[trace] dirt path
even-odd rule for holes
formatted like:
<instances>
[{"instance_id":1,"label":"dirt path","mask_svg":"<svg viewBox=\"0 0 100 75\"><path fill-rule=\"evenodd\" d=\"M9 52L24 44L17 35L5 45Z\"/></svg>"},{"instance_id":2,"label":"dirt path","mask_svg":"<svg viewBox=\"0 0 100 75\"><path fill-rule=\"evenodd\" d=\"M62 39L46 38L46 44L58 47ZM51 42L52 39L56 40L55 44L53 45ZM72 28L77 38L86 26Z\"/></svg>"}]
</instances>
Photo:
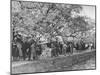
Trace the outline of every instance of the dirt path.
<instances>
[{"instance_id":1,"label":"dirt path","mask_svg":"<svg viewBox=\"0 0 100 75\"><path fill-rule=\"evenodd\" d=\"M59 57L55 57L57 58L43 59L36 61L26 61L12 62L12 73L16 74L17 73L30 73L34 72L32 73L39 72L46 72L50 71L48 72L53 71L59 71L70 70L85 69L94 69L95 67L95 58L93 58L83 62L76 65L72 65L74 66L68 68L67 66L66 68L66 65L62 67L56 66L52 63L54 62L51 62L51 60L55 60L59 58ZM68 56L60 56L61 61L62 60L63 60ZM79 53L75 53L72 55L70 56L76 55ZM83 51L82 53L84 53Z\"/></svg>"}]
</instances>

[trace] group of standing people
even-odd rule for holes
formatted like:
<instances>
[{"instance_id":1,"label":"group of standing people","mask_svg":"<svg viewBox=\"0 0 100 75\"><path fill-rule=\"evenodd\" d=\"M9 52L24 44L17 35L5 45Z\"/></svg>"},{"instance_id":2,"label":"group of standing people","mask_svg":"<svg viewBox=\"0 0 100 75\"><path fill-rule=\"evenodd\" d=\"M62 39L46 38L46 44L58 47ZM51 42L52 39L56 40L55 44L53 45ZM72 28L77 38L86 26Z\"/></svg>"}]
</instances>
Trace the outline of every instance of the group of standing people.
<instances>
[{"instance_id":1,"label":"group of standing people","mask_svg":"<svg viewBox=\"0 0 100 75\"><path fill-rule=\"evenodd\" d=\"M12 50L11 51L12 55L12 59L15 60L26 60L26 59L30 60L34 60L38 59L41 54L42 54L43 50L43 44L36 43L38 42L36 41L31 37L27 37L23 38L20 34L15 34L17 35L13 35L13 38L11 46ZM95 48L93 43L91 43L91 45L84 42L82 40L76 43L75 43L71 41L64 43L62 43L56 40L57 41L52 41L44 44L49 48L51 48L51 57L56 57L60 55L66 55L67 53L69 54L73 54L73 50L76 49L74 50L80 51L87 50L90 46L92 50L93 49Z\"/></svg>"}]
</instances>

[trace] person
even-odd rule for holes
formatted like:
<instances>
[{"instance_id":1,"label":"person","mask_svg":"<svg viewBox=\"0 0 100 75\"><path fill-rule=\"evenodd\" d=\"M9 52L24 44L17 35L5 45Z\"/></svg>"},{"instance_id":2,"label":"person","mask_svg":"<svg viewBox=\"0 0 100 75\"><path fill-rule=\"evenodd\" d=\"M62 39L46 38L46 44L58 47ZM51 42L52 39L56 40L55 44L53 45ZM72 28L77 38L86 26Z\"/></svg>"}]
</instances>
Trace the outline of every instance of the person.
<instances>
[{"instance_id":1,"label":"person","mask_svg":"<svg viewBox=\"0 0 100 75\"><path fill-rule=\"evenodd\" d=\"M52 49L51 53L51 57L55 57L56 55L56 48L53 43L51 43L51 47Z\"/></svg>"},{"instance_id":2,"label":"person","mask_svg":"<svg viewBox=\"0 0 100 75\"><path fill-rule=\"evenodd\" d=\"M15 42L12 42L12 51L11 49L12 53L12 60L17 60L19 56L18 51L18 50L17 46Z\"/></svg>"},{"instance_id":3,"label":"person","mask_svg":"<svg viewBox=\"0 0 100 75\"><path fill-rule=\"evenodd\" d=\"M23 44L22 37L17 31L16 33L16 38L15 36L14 40L16 43L18 50L19 54L18 52L19 55L19 58L22 59L23 57L22 46Z\"/></svg>"},{"instance_id":4,"label":"person","mask_svg":"<svg viewBox=\"0 0 100 75\"><path fill-rule=\"evenodd\" d=\"M67 48L66 44L63 44L63 53L66 57L66 52Z\"/></svg>"}]
</instances>

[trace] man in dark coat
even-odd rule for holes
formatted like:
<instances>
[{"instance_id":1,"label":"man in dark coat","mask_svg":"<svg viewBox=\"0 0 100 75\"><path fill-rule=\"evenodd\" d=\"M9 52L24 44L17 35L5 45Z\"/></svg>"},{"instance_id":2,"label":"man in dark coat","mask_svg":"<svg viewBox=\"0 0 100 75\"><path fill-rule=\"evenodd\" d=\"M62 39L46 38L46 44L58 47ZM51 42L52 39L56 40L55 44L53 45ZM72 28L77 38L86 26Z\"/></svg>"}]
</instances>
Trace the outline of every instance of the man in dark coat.
<instances>
[{"instance_id":1,"label":"man in dark coat","mask_svg":"<svg viewBox=\"0 0 100 75\"><path fill-rule=\"evenodd\" d=\"M13 60L17 60L17 59L19 55L18 49L16 44L13 42L12 43L12 47L11 52L12 50L12 56Z\"/></svg>"}]
</instances>

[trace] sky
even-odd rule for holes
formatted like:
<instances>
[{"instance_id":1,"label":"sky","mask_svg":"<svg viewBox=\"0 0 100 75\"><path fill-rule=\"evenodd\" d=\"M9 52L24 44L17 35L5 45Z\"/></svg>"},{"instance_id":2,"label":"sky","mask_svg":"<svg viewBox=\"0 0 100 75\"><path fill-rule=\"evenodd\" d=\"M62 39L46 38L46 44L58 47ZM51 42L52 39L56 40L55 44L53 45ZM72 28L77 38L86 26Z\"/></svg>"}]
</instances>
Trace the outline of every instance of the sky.
<instances>
[{"instance_id":1,"label":"sky","mask_svg":"<svg viewBox=\"0 0 100 75\"><path fill-rule=\"evenodd\" d=\"M82 12L81 10L81 15L84 15L90 17L91 19L95 19L95 6L82 6L83 8Z\"/></svg>"}]
</instances>

